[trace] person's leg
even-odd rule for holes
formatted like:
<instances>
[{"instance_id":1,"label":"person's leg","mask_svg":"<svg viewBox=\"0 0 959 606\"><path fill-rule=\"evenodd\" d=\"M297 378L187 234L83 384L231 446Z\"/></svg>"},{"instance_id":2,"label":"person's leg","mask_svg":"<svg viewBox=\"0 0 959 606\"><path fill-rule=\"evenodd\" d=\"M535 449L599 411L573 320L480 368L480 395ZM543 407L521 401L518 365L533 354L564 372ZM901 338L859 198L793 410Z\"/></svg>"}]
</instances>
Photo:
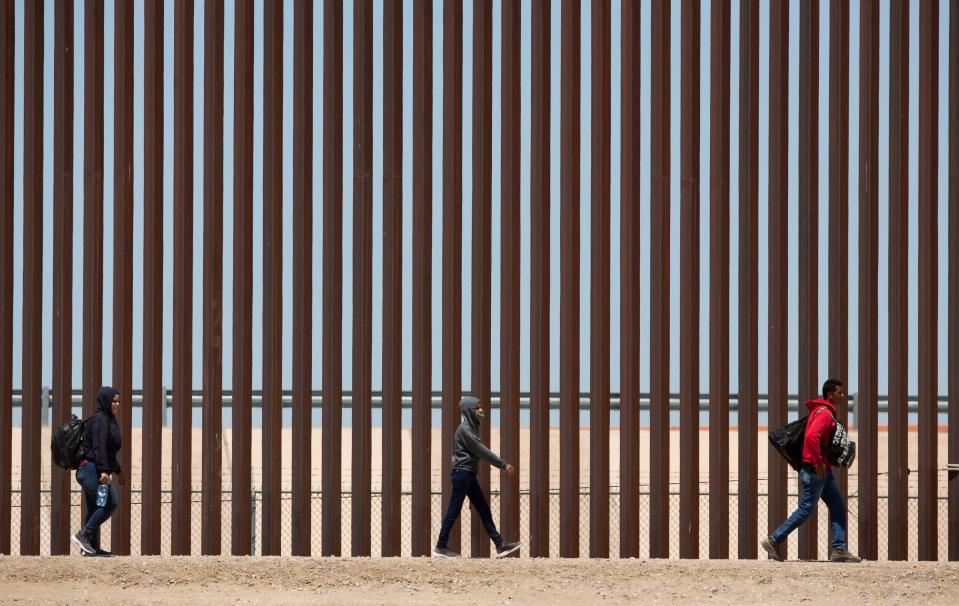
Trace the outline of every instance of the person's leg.
<instances>
[{"instance_id":1,"label":"person's leg","mask_svg":"<svg viewBox=\"0 0 959 606\"><path fill-rule=\"evenodd\" d=\"M92 539L96 537L100 526L107 518L115 507L116 501L114 496L112 506L108 514L107 507L111 505L111 495L108 484L108 493L107 504L103 507L98 507L96 502L99 485L99 475L92 463L87 463L78 470L77 477L83 487L86 499L88 515L82 530Z\"/></svg>"},{"instance_id":2,"label":"person's leg","mask_svg":"<svg viewBox=\"0 0 959 606\"><path fill-rule=\"evenodd\" d=\"M490 538L497 548L502 547L503 540L501 536L498 532L492 517L490 508L478 480L474 477L468 491L468 495L471 503L476 509L483 523Z\"/></svg>"},{"instance_id":3,"label":"person's leg","mask_svg":"<svg viewBox=\"0 0 959 606\"><path fill-rule=\"evenodd\" d=\"M448 508L443 520L439 536L436 545L439 548L446 548L449 537L452 527L458 518L460 513L463 502L466 497L473 476L467 472L454 471L451 475L453 488Z\"/></svg>"},{"instance_id":4,"label":"person's leg","mask_svg":"<svg viewBox=\"0 0 959 606\"><path fill-rule=\"evenodd\" d=\"M797 508L782 525L773 532L771 536L776 545L781 544L787 536L808 519L814 511L822 492L825 480L820 478L804 469L800 471L800 479L803 485L803 491Z\"/></svg>"},{"instance_id":5,"label":"person's leg","mask_svg":"<svg viewBox=\"0 0 959 606\"><path fill-rule=\"evenodd\" d=\"M821 498L828 507L829 515L829 521L832 534L832 550L847 550L846 527L846 507L836 481L830 470L824 483Z\"/></svg>"}]
</instances>

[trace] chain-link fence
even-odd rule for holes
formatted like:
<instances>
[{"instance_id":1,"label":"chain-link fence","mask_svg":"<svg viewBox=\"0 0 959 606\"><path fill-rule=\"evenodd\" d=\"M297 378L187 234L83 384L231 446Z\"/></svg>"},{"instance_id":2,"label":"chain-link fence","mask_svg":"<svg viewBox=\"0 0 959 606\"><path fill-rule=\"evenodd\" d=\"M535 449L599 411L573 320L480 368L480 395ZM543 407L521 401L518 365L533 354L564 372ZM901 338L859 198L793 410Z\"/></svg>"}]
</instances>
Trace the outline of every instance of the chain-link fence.
<instances>
[{"instance_id":1,"label":"chain-link fence","mask_svg":"<svg viewBox=\"0 0 959 606\"><path fill-rule=\"evenodd\" d=\"M373 493L370 504L372 556L382 554L382 493ZM161 494L161 555L170 555L172 492L164 490ZM550 556L559 556L561 520L559 492L550 493ZM620 494L613 491L610 495L609 549L611 558L619 555ZM252 554L261 554L262 492L254 491L249 504L252 516ZM140 553L140 531L142 520L141 492L135 489L131 494L131 553ZM643 558L649 557L649 492L640 494L639 555ZM282 522L281 554L288 555L291 549L292 493L284 492L282 496ZM232 493L226 491L222 497L221 537L222 553L227 554L231 552L231 529ZM402 527L401 554L411 554L411 528L412 494L404 493L401 497ZM45 490L41 494L41 555L50 554L50 529L51 493ZM700 558L709 557L709 494L703 491L700 495ZM882 495L878 501L878 554L881 560L887 558L888 498ZM909 537L909 560L918 558L918 497L910 496L908 503ZM589 555L589 492L581 492L580 497L580 557ZM670 557L679 557L679 493L671 493L670 498ZM202 492L194 491L192 497L192 554L201 553L201 518ZM313 553L318 555L321 537L322 493L316 492L312 495L311 520ZM738 553L738 495L729 494L729 556L735 558ZM342 495L342 555L351 553L351 493ZM517 538L528 546L530 539L530 494L523 491L520 495L520 537L505 537L509 540ZM853 550L858 544L858 521L859 499L854 493L848 500L848 541ZM19 491L13 491L11 553L19 553L21 496ZM828 511L820 502L818 530L819 557L824 557L828 543ZM762 537L768 534L768 494L759 494L756 535ZM471 552L470 528L472 519L464 505L461 521L462 553L468 557ZM81 521L81 491L71 491L71 529L79 529ZM441 493L434 492L431 501L432 528L437 532L443 515ZM939 529L947 528L948 500L944 497L938 499ZM495 521L499 522L500 494L494 491L489 498ZM939 559L946 559L948 547L947 532L939 532ZM788 558L798 558L798 533L791 536L787 548ZM101 540L103 548L110 548L111 526L109 522L102 527ZM798 494L789 494L786 508L791 511L798 505Z\"/></svg>"}]
</instances>

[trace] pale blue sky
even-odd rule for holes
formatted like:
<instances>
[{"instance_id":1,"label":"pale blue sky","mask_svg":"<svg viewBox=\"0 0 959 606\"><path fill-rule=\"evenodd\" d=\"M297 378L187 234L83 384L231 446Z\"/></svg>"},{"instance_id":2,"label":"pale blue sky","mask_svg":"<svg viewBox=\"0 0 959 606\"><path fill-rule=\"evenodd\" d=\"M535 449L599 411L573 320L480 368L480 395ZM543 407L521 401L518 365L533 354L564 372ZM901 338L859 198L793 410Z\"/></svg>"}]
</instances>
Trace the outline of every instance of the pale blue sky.
<instances>
[{"instance_id":1,"label":"pale blue sky","mask_svg":"<svg viewBox=\"0 0 959 606\"><path fill-rule=\"evenodd\" d=\"M441 344L442 108L443 107L442 47L443 1L433 0L433 388L440 388ZM590 1L582 0L581 234L581 390L589 390L589 296L590 281ZM74 385L79 388L82 353L82 305L91 294L82 291L83 157L83 3L75 3L74 257ZM381 388L382 245L382 0L374 0L374 262L373 262L373 389ZM559 390L559 145L561 0L552 3L551 218L551 389ZM142 386L143 13L139 4L135 10L134 208L134 388ZM620 0L612 0L611 389L619 391ZM229 388L232 380L232 267L233 22L232 2L226 2L224 115L224 387ZM195 64L194 163L194 387L201 387L202 300L203 0L195 2ZM292 0L284 0L284 330L283 387L291 387L291 333L292 333ZM851 2L850 33L850 392L857 391L858 159L859 3ZM352 287L352 3L344 3L344 388L351 386ZM680 0L672 0L671 389L679 390L679 72L680 72ZM522 2L522 232L521 389L529 390L530 2ZM940 2L939 213L940 276L939 387L946 392L948 45L949 2ZM165 271L163 384L172 384L173 0L167 0L165 19ZM708 387L709 94L710 1L702 0L701 95L701 389ZM642 2L642 224L641 241L641 389L649 390L649 78L650 2ZM317 2L314 15L314 390L321 387L322 2ZM493 280L492 280L492 389L499 389L500 148L501 0L493 0ZM14 292L14 388L22 382L19 352L22 351L23 0L16 1L15 292ZM760 221L759 361L767 359L768 0L762 0L760 12ZM739 0L732 0L730 217L731 217L731 352L737 351ZM464 291L470 291L472 0L464 0L463 230ZM918 258L916 201L918 200L918 0L911 0L910 60L910 266L915 267ZM828 219L829 0L822 0L820 25L820 226L825 231ZM113 226L113 2L105 2L105 92L104 225L108 234ZM798 95L799 2L792 2L790 15L790 234L798 232ZM53 0L45 0L44 218L52 239L53 54ZM404 228L410 234L412 209L412 0L404 0ZM262 0L256 2L255 67L254 242L262 242ZM888 174L889 1L882 1L880 18L880 175ZM791 234L789 391L796 391L798 368L798 244ZM44 245L43 385L52 383L52 245ZM879 258L879 392L886 393L888 302L887 257ZM261 385L262 255L258 244L254 253L254 389ZM408 239L404 246L404 389L411 389L411 247ZM916 393L917 331L917 273L911 270L909 302L910 393ZM111 381L112 302L108 296L104 312L104 384ZM463 298L463 389L469 389L470 347L469 298ZM880 180L880 252L888 243L888 181ZM820 301L821 376L826 376L826 292ZM112 285L112 240L107 237L104 250L104 285ZM737 391L738 356L730 355L730 390ZM768 368L759 365L759 391L765 392ZM820 276L827 275L825 237L820 255Z\"/></svg>"}]
</instances>

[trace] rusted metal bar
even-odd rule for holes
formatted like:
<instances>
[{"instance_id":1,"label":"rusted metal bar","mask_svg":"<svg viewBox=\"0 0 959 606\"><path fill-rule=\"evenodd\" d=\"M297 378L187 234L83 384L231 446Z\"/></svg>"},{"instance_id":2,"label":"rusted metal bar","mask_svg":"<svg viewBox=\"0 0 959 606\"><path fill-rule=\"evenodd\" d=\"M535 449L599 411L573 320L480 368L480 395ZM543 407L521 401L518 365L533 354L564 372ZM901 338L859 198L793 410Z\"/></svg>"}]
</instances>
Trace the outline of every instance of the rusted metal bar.
<instances>
[{"instance_id":1,"label":"rusted metal bar","mask_svg":"<svg viewBox=\"0 0 959 606\"><path fill-rule=\"evenodd\" d=\"M253 0L239 0L235 3L234 92L233 200L234 208L233 300L232 445L233 450L232 489L232 502L244 505L231 507L231 555L249 555L251 550L252 521L250 508L245 505L251 502L252 323L252 259L253 237L252 225L253 125L254 39Z\"/></svg>"},{"instance_id":2,"label":"rusted metal bar","mask_svg":"<svg viewBox=\"0 0 959 606\"><path fill-rule=\"evenodd\" d=\"M634 236L640 232L641 166L640 68L641 64L641 8L639 0L628 0L622 4L622 85L621 192L620 258L621 268L621 320L620 457L620 558L639 558L639 460L640 426L639 422L640 364L639 279L640 239Z\"/></svg>"},{"instance_id":3,"label":"rusted metal bar","mask_svg":"<svg viewBox=\"0 0 959 606\"><path fill-rule=\"evenodd\" d=\"M472 193L472 238L471 353L471 392L488 406L490 402L491 360L491 256L492 120L492 2L475 2L473 18ZM471 507L471 556L476 557L489 557L490 543L476 510ZM480 485L485 494L489 494L490 466L481 465L478 474ZM481 424L481 437L488 445L491 433L490 422Z\"/></svg>"},{"instance_id":4,"label":"rusted metal bar","mask_svg":"<svg viewBox=\"0 0 959 606\"><path fill-rule=\"evenodd\" d=\"M192 0L177 0L175 5L174 96L174 234L173 363L173 423L171 545L171 555L189 555L191 551L192 433L192 381L193 227L193 56L194 5Z\"/></svg>"},{"instance_id":5,"label":"rusted metal bar","mask_svg":"<svg viewBox=\"0 0 959 606\"><path fill-rule=\"evenodd\" d=\"M729 557L729 258L729 182L730 26L730 0L714 0L711 7L710 190L710 234L709 375L710 406L709 417L709 557L713 559L725 559ZM698 516L698 509L692 514Z\"/></svg>"},{"instance_id":6,"label":"rusted metal bar","mask_svg":"<svg viewBox=\"0 0 959 606\"><path fill-rule=\"evenodd\" d=\"M550 70L551 0L532 3L531 12L531 228L530 356L530 541L529 556L534 557L549 557L549 338L550 246L549 242L550 224Z\"/></svg>"},{"instance_id":7,"label":"rusted metal bar","mask_svg":"<svg viewBox=\"0 0 959 606\"><path fill-rule=\"evenodd\" d=\"M163 414L166 397L161 384L163 333L163 139L164 133L163 94L163 1L149 0L145 3L144 26L144 177L143 330L143 446L141 542L141 555L159 555L161 548L160 532L161 456Z\"/></svg>"},{"instance_id":8,"label":"rusted metal bar","mask_svg":"<svg viewBox=\"0 0 959 606\"><path fill-rule=\"evenodd\" d=\"M609 558L609 512L610 456L609 449L610 411L610 167L611 9L610 0L592 0L591 20L592 122L591 203L591 256L590 427L590 557ZM579 39L578 22L575 32L577 46Z\"/></svg>"},{"instance_id":9,"label":"rusted metal bar","mask_svg":"<svg viewBox=\"0 0 959 606\"><path fill-rule=\"evenodd\" d=\"M383 351L382 368L383 375L382 518L381 522L382 556L399 556L402 530L401 490L402 460L402 400L403 287L403 2L390 2L383 5L383 172Z\"/></svg>"},{"instance_id":10,"label":"rusted metal bar","mask_svg":"<svg viewBox=\"0 0 959 606\"><path fill-rule=\"evenodd\" d=\"M738 558L743 559L757 558L758 528L758 365L758 265L759 83L759 0L742 0L740 6L739 159L739 303L738 321L739 325L738 422Z\"/></svg>"},{"instance_id":11,"label":"rusted metal bar","mask_svg":"<svg viewBox=\"0 0 959 606\"><path fill-rule=\"evenodd\" d=\"M293 350L292 487L291 554L295 556L311 556L312 485L311 480L312 404L313 260L313 0L298 0L294 5L294 115L293 142L293 237L294 241L293 272Z\"/></svg>"},{"instance_id":12,"label":"rusted metal bar","mask_svg":"<svg viewBox=\"0 0 959 606\"><path fill-rule=\"evenodd\" d=\"M769 427L776 428L785 424L787 419L788 341L788 132L789 1L770 3L769 66L769 155L768 200L769 244L768 361ZM768 448L768 531L772 532L786 517L786 488L787 472L785 462L775 450ZM785 555L785 543L779 551Z\"/></svg>"},{"instance_id":13,"label":"rusted metal bar","mask_svg":"<svg viewBox=\"0 0 959 606\"><path fill-rule=\"evenodd\" d=\"M949 64L949 163L949 271L948 368L949 402L948 425L948 463L959 463L959 15L952 13L950 17ZM951 470L948 476L948 560L953 561L959 560L959 470Z\"/></svg>"},{"instance_id":14,"label":"rusted metal bar","mask_svg":"<svg viewBox=\"0 0 959 606\"><path fill-rule=\"evenodd\" d=\"M354 118L353 257L353 292L352 427L352 550L352 556L370 556L370 508L372 440L371 436L372 310L372 203L373 105L372 100L373 78L373 0L355 0L354 5L354 63L353 86Z\"/></svg>"},{"instance_id":15,"label":"rusted metal bar","mask_svg":"<svg viewBox=\"0 0 959 606\"><path fill-rule=\"evenodd\" d=\"M669 558L669 358L670 272L669 268L670 164L670 2L656 1L651 6L651 135L650 286L651 290L650 317L650 346L655 355L650 356L650 423L650 449L656 456L650 461L650 558Z\"/></svg>"},{"instance_id":16,"label":"rusted metal bar","mask_svg":"<svg viewBox=\"0 0 959 606\"><path fill-rule=\"evenodd\" d=\"M501 472L500 522L502 535L509 541L518 540L520 535L519 471L520 455L519 422L520 373L520 317L521 201L521 5L519 0L513 0L502 3L502 74L501 95L502 111L501 220L501 268L500 425L501 456L518 470L513 476Z\"/></svg>"},{"instance_id":17,"label":"rusted metal bar","mask_svg":"<svg viewBox=\"0 0 959 606\"><path fill-rule=\"evenodd\" d=\"M819 84L819 0L808 0L800 4L800 64L799 87L799 227L798 231L799 265L798 298L804 303L798 306L799 320L798 340L799 412L803 416L803 402L818 397L818 305L819 295L818 272L819 243L818 232ZM817 516L815 512L799 529L799 556L800 560L817 559Z\"/></svg>"},{"instance_id":18,"label":"rusted metal bar","mask_svg":"<svg viewBox=\"0 0 959 606\"><path fill-rule=\"evenodd\" d=\"M282 194L283 102L283 3L273 2L264 4L263 147L263 368L263 419L262 436L263 452L273 454L263 458L262 469L263 509L261 538L263 555L279 555L281 546L282 469L280 453L282 441L282 286L283 198ZM339 287L332 287L338 298L341 294Z\"/></svg>"},{"instance_id":19,"label":"rusted metal bar","mask_svg":"<svg viewBox=\"0 0 959 606\"><path fill-rule=\"evenodd\" d=\"M203 486L201 524L201 551L203 555L217 555L221 554L222 396L223 222L223 72L224 66L223 29L224 23L223 0L206 0L204 23L204 154L203 289L203 382L202 463Z\"/></svg>"},{"instance_id":20,"label":"rusted metal bar","mask_svg":"<svg viewBox=\"0 0 959 606\"><path fill-rule=\"evenodd\" d=\"M120 464L127 478L124 483L116 486L119 500L118 508L112 518L112 552L118 555L129 555L131 538L131 509L130 482L132 467L132 395L133 333L132 315L133 301L133 162L134 73L133 68L134 44L134 6L131 0L116 2L114 21L114 211L113 305L112 382L122 397L118 422L128 447L120 449Z\"/></svg>"},{"instance_id":21,"label":"rusted metal bar","mask_svg":"<svg viewBox=\"0 0 959 606\"><path fill-rule=\"evenodd\" d=\"M877 413L878 369L878 314L877 303L879 250L878 246L879 124L879 0L864 0L861 5L860 20L859 107L860 121L859 144L859 299L858 305L859 345L859 369L856 420L859 445L858 466L859 497L858 520L858 552L864 558L875 560L878 556L877 540L878 512L877 485L878 456Z\"/></svg>"},{"instance_id":22,"label":"rusted metal bar","mask_svg":"<svg viewBox=\"0 0 959 606\"><path fill-rule=\"evenodd\" d=\"M22 364L21 495L20 555L40 555L40 471L41 461L40 422L42 323L43 187L43 141L41 137L26 136L24 140L23 163L23 258ZM44 23L43 3L25 3L24 10L24 54L23 83L24 89L23 112L25 133L40 133L43 125Z\"/></svg>"},{"instance_id":23,"label":"rusted metal bar","mask_svg":"<svg viewBox=\"0 0 959 606\"><path fill-rule=\"evenodd\" d=\"M889 444L888 556L890 560L905 560L908 556L908 418L907 413L908 381L908 325L903 320L908 314L908 279L909 167L908 152L909 130L909 4L906 0L890 0L889 131L889 357L888 361L889 387L888 440Z\"/></svg>"},{"instance_id":24,"label":"rusted metal bar","mask_svg":"<svg viewBox=\"0 0 959 606\"><path fill-rule=\"evenodd\" d=\"M0 461L0 548L0 554L11 554L11 495L12 421L13 303L13 248L14 120L15 90L15 4L13 0L0 3Z\"/></svg>"},{"instance_id":25,"label":"rusted metal bar","mask_svg":"<svg viewBox=\"0 0 959 606\"><path fill-rule=\"evenodd\" d=\"M938 468L937 461L938 439L938 243L939 135L938 129L939 107L939 2L925 2L920 4L919 27L920 34L919 115L919 232L922 236L918 243L919 260L918 277L919 292L918 379L919 405L919 537L918 556L920 560L936 560L938 556Z\"/></svg>"},{"instance_id":26,"label":"rusted metal bar","mask_svg":"<svg viewBox=\"0 0 959 606\"><path fill-rule=\"evenodd\" d=\"M84 207L83 231L84 235L83 278L85 293L98 293L93 296L84 296L83 303L82 383L84 413L89 416L95 409L95 398L102 381L102 334L103 298L99 293L103 293L103 107L103 0L85 0L84 21Z\"/></svg>"},{"instance_id":27,"label":"rusted metal bar","mask_svg":"<svg viewBox=\"0 0 959 606\"><path fill-rule=\"evenodd\" d=\"M679 542L681 558L698 558L699 552L699 318L700 293L699 272L700 256L700 119L700 38L701 6L699 2L683 2L681 13L682 32L681 97L681 212L680 235L680 485L680 509Z\"/></svg>"},{"instance_id":28,"label":"rusted metal bar","mask_svg":"<svg viewBox=\"0 0 959 606\"><path fill-rule=\"evenodd\" d=\"M431 479L432 309L432 190L433 134L432 125L433 65L432 58L433 0L414 0L413 71L413 159L412 324L412 396L413 400L411 441L412 451L412 507L411 556L429 556L431 549Z\"/></svg>"},{"instance_id":29,"label":"rusted metal bar","mask_svg":"<svg viewBox=\"0 0 959 606\"><path fill-rule=\"evenodd\" d=\"M73 172L74 58L73 54L74 2L62 2L55 5L54 79L54 108L53 193L54 215L53 268L53 413L51 426L56 427L71 418L72 403L73 259ZM51 555L66 555L70 553L70 492L73 479L70 473L51 465L51 508L50 547Z\"/></svg>"},{"instance_id":30,"label":"rusted metal bar","mask_svg":"<svg viewBox=\"0 0 959 606\"><path fill-rule=\"evenodd\" d=\"M560 450L560 519L580 520L579 487L580 450L579 446L580 358L580 124L581 2L562 2L561 7L561 120L564 126L560 134L561 159L560 196L561 201L560 264L560 442L563 446ZM579 557L579 523L560 524L560 557Z\"/></svg>"},{"instance_id":31,"label":"rusted metal bar","mask_svg":"<svg viewBox=\"0 0 959 606\"><path fill-rule=\"evenodd\" d=\"M442 475L442 510L445 514L451 494L450 472L451 438L460 420L458 405L461 396L462 322L462 65L462 0L453 0L443 5L443 154L442 305ZM452 529L448 547L457 553L460 548L460 525L458 521Z\"/></svg>"},{"instance_id":32,"label":"rusted metal bar","mask_svg":"<svg viewBox=\"0 0 959 606\"><path fill-rule=\"evenodd\" d=\"M342 150L343 30L343 0L330 0L324 5L323 60L323 278L323 341L322 478L322 532L321 553L325 556L341 554L341 529L342 359L342 198L343 154Z\"/></svg>"}]
</instances>

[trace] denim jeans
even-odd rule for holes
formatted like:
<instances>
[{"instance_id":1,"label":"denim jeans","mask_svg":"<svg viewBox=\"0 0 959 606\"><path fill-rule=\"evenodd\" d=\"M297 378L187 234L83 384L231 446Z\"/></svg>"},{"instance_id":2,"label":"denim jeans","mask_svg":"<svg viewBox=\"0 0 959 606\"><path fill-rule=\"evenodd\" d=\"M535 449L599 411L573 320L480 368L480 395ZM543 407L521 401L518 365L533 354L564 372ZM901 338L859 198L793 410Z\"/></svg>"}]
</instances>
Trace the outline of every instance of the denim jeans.
<instances>
[{"instance_id":1,"label":"denim jeans","mask_svg":"<svg viewBox=\"0 0 959 606\"><path fill-rule=\"evenodd\" d=\"M789 534L805 522L813 513L820 498L824 501L828 508L833 550L847 550L846 533L846 508L831 470L827 470L825 478L820 478L813 473L804 468L800 472L800 477L803 487L803 491L797 508L781 526L773 532L772 539L777 545L782 543Z\"/></svg>"},{"instance_id":2,"label":"denim jeans","mask_svg":"<svg viewBox=\"0 0 959 606\"><path fill-rule=\"evenodd\" d=\"M90 462L86 462L77 469L76 478L83 490L86 504L87 517L82 530L95 539L93 543L95 547L99 547L99 528L112 514L116 508L118 501L116 489L112 483L107 484L108 490L106 504L102 507L98 507L96 502L99 483L99 474L96 469L96 465Z\"/></svg>"},{"instance_id":3,"label":"denim jeans","mask_svg":"<svg viewBox=\"0 0 959 606\"><path fill-rule=\"evenodd\" d=\"M490 508L475 473L462 470L452 470L451 477L453 488L448 508L443 520L439 537L436 546L440 548L446 548L452 526L458 518L465 498L469 497L471 503L479 515L493 543L499 548L504 542L493 521Z\"/></svg>"}]
</instances>

